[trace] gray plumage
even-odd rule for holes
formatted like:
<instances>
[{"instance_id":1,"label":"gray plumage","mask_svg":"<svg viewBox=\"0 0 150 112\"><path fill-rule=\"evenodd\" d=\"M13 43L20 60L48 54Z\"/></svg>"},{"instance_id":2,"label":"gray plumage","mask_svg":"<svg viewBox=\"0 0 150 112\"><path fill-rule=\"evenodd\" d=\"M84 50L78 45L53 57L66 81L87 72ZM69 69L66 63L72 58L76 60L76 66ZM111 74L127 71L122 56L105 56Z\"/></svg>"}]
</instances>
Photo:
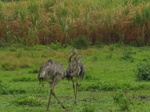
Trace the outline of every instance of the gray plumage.
<instances>
[{"instance_id":1,"label":"gray plumage","mask_svg":"<svg viewBox=\"0 0 150 112\"><path fill-rule=\"evenodd\" d=\"M51 102L51 97L52 95L56 98L58 102L62 107L62 108L66 109L66 107L62 104L64 103L61 103L57 96L55 94L53 90L56 84L66 76L66 71L62 66L61 64L56 61L52 60L49 60L40 67L38 77L40 82L44 80L47 80L50 84L50 92L47 108L47 110L49 110L50 100Z\"/></svg>"},{"instance_id":2,"label":"gray plumage","mask_svg":"<svg viewBox=\"0 0 150 112\"><path fill-rule=\"evenodd\" d=\"M61 80L66 77L70 80L72 80L73 84L74 93L75 97L75 102L73 103L77 103L77 89L78 83L84 76L84 67L82 63L79 59L83 57L84 56L79 55L75 57L74 57L76 55L77 51L76 49L72 49L71 51L72 53L69 57L69 64L67 70L65 70L61 64L56 61L52 60L49 60L40 67L38 74L38 78L40 82L43 82L43 80L47 80L50 84L50 92L47 108L48 111L49 109L50 102L51 100L51 96L53 95L61 106L63 106L61 107L65 109L67 108L63 105L55 94L53 90L56 84ZM76 77L78 78L78 80L75 85L74 82L73 78ZM73 59L72 59L73 57L75 58Z\"/></svg>"},{"instance_id":3,"label":"gray plumage","mask_svg":"<svg viewBox=\"0 0 150 112\"><path fill-rule=\"evenodd\" d=\"M66 78L67 76L68 80L72 80L74 92L75 99L74 103L76 104L77 102L77 90L78 84L81 79L83 79L85 73L84 66L80 60L79 59L84 57L82 55L78 55L72 60L71 58L76 55L77 51L73 49L72 51L71 49L72 55L70 55L69 60L70 61L67 69L67 73ZM76 85L74 82L74 77L78 78L77 79Z\"/></svg>"},{"instance_id":4,"label":"gray plumage","mask_svg":"<svg viewBox=\"0 0 150 112\"><path fill-rule=\"evenodd\" d=\"M43 79L48 81L50 83L54 81L63 79L66 75L66 71L62 66L61 64L56 61L52 60L49 60L41 66L39 72L39 76L38 77L39 79Z\"/></svg>"},{"instance_id":5,"label":"gray plumage","mask_svg":"<svg viewBox=\"0 0 150 112\"><path fill-rule=\"evenodd\" d=\"M81 56L79 55L72 60L70 62L68 66L67 71L68 73L66 77L70 80L71 78L71 81L73 77L77 77L79 80L83 79L85 73L84 66L80 60L78 59L83 57L78 57ZM77 73L73 76L70 75L75 72L75 70ZM77 70L78 68L78 71L76 71Z\"/></svg>"}]
</instances>

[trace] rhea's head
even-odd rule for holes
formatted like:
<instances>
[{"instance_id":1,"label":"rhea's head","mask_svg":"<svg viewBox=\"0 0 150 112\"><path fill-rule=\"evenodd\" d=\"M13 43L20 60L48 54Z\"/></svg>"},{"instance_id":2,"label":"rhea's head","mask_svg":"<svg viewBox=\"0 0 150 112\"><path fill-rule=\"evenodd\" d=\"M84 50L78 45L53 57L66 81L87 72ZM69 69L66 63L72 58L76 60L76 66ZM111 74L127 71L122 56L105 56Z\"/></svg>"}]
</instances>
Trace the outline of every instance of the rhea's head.
<instances>
[{"instance_id":1,"label":"rhea's head","mask_svg":"<svg viewBox=\"0 0 150 112\"><path fill-rule=\"evenodd\" d=\"M80 59L85 57L81 55L77 55L76 58L77 59L79 60Z\"/></svg>"},{"instance_id":2,"label":"rhea's head","mask_svg":"<svg viewBox=\"0 0 150 112\"><path fill-rule=\"evenodd\" d=\"M75 49L71 49L70 52L74 55L78 54L77 53L77 50Z\"/></svg>"}]
</instances>

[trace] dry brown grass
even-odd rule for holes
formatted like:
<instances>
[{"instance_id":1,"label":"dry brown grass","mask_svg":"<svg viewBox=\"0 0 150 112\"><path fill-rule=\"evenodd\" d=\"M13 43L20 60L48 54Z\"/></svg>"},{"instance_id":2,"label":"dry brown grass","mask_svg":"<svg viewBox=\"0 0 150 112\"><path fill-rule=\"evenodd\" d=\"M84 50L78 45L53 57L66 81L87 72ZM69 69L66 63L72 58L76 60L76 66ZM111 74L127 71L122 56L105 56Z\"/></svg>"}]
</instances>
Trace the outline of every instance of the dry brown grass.
<instances>
[{"instance_id":1,"label":"dry brown grass","mask_svg":"<svg viewBox=\"0 0 150 112\"><path fill-rule=\"evenodd\" d=\"M144 2L136 4L132 2L127 2L127 4L123 4L123 3L117 0L115 2L97 1L99 0L91 1L87 1L83 0L82 2L76 1L70 1L66 0L62 1L58 0L55 0L48 5L47 6L48 0L43 0L41 1L14 2L6 3L1 2L0 15L0 40L4 40L5 42L14 43L21 43L30 45L37 44L49 44L53 42L59 42L63 44L70 44L72 40L80 35L84 35L90 39L92 44L96 44L97 42L110 43L118 42L129 43L133 41L138 44L147 44L150 40L150 14L145 12L150 8L150 2ZM139 14L137 17L137 13Z\"/></svg>"}]
</instances>

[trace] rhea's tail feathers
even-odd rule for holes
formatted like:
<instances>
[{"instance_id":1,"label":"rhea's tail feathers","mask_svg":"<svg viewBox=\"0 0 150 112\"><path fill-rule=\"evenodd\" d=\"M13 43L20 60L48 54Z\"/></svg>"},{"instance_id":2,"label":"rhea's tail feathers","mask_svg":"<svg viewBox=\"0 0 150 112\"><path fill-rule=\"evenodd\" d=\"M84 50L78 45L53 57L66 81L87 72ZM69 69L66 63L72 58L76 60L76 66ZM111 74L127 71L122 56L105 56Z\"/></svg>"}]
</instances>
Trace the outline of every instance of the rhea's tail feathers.
<instances>
[{"instance_id":1,"label":"rhea's tail feathers","mask_svg":"<svg viewBox=\"0 0 150 112\"><path fill-rule=\"evenodd\" d=\"M39 84L40 85L44 86L44 79L38 76Z\"/></svg>"}]
</instances>

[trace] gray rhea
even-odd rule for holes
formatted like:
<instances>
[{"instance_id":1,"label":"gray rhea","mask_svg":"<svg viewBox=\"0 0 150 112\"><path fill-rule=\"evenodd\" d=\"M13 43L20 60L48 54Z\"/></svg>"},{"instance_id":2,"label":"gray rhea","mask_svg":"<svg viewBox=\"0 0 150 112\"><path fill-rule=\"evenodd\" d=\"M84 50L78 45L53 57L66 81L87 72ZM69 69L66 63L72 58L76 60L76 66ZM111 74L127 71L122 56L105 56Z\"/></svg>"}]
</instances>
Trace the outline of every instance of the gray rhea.
<instances>
[{"instance_id":1,"label":"gray rhea","mask_svg":"<svg viewBox=\"0 0 150 112\"><path fill-rule=\"evenodd\" d=\"M69 79L67 80L71 80L73 84L74 93L75 99L74 103L76 104L77 102L77 89L78 83L81 79L83 79L85 73L84 66L80 60L79 59L84 57L82 55L78 55L72 59L74 55L75 56L77 52L76 49L72 49L72 51L71 49L72 55L70 55L69 60L69 64L67 70L67 76L65 76ZM76 76L77 80L76 79L77 82L75 83L74 77L75 79Z\"/></svg>"},{"instance_id":2,"label":"gray rhea","mask_svg":"<svg viewBox=\"0 0 150 112\"><path fill-rule=\"evenodd\" d=\"M58 102L62 107L62 108L66 109L67 108L63 105L55 94L53 90L54 90L55 85L66 76L66 71L62 66L61 64L56 61L52 60L49 60L41 66L39 72L39 76L38 74L39 81L43 80L47 80L49 82L50 86L50 92L47 108L48 111L49 109L49 107L52 95L55 97Z\"/></svg>"},{"instance_id":3,"label":"gray rhea","mask_svg":"<svg viewBox=\"0 0 150 112\"><path fill-rule=\"evenodd\" d=\"M83 57L81 55L77 55L76 57L77 50L76 49L72 49L71 52L72 53L69 57L69 64L67 70L65 70L61 64L56 61L52 60L49 60L41 66L39 72L38 77L40 82L44 81L42 80L47 80L50 84L50 92L47 108L48 111L49 109L49 107L52 95L55 97L58 102L62 107L62 108L66 109L66 108L63 104L58 98L55 94L53 90L54 90L55 85L58 84L59 81L66 77L67 77L68 80L72 80L74 92L75 98L75 102L73 103L77 103L77 86L79 81L83 78L84 74L84 67L80 60L79 59ZM74 81L74 77L78 77L76 78L78 79L75 85Z\"/></svg>"}]
</instances>

